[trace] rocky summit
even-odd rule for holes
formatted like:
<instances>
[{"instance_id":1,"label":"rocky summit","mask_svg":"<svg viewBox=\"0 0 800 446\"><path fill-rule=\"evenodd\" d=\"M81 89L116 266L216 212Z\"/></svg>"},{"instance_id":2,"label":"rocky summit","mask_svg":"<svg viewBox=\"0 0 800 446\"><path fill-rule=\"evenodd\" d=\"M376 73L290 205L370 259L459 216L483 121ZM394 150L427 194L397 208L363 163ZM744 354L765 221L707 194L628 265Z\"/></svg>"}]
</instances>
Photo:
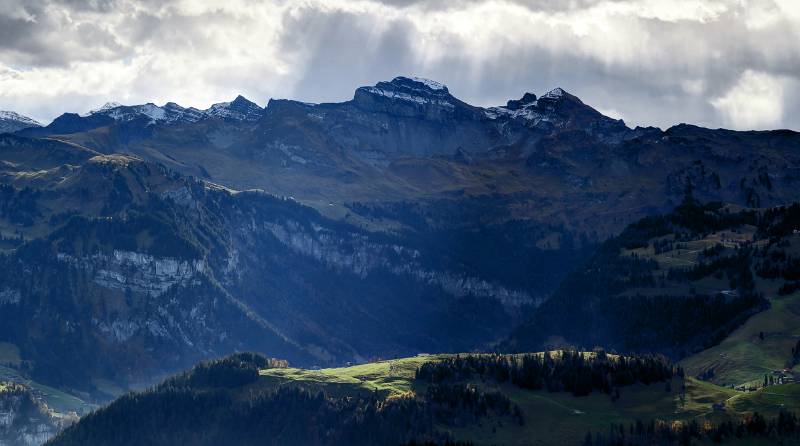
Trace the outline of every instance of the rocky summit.
<instances>
[{"instance_id":1,"label":"rocky summit","mask_svg":"<svg viewBox=\"0 0 800 446\"><path fill-rule=\"evenodd\" d=\"M28 128L39 127L42 125L31 118L19 114L15 112L7 111L0 111L0 134L5 133L11 133Z\"/></svg>"}]
</instances>

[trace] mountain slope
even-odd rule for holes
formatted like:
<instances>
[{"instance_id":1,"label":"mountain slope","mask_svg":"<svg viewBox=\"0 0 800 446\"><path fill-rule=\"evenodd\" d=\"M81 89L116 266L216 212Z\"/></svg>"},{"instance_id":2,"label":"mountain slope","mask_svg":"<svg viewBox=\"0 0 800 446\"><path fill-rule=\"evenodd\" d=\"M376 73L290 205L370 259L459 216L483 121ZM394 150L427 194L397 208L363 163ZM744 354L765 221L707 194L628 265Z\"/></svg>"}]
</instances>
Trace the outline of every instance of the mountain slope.
<instances>
[{"instance_id":1,"label":"mountain slope","mask_svg":"<svg viewBox=\"0 0 800 446\"><path fill-rule=\"evenodd\" d=\"M739 392L681 376L680 371L665 367L655 358L622 358L600 353L553 352L515 356L481 355L442 355L413 357L337 369L305 370L285 367L280 361L244 354L200 365L147 391L128 395L86 417L48 443L54 446L108 444L219 444L223 443L287 445L292 444L453 444L478 445L583 444L586 433L609 433L611 425L665 423L677 428L698 423L708 428L728 421L737 423L755 410L771 418L780 412L775 402L783 403L786 410L798 410L796 396L800 385L779 386L782 397L767 402L765 392ZM590 370L598 371L596 383L615 382L609 392L591 386L593 381L574 378ZM558 387L561 382L571 384L577 382L590 383L588 394ZM741 435L748 440L769 439L765 433L751 432ZM712 411L712 403L725 403L727 411ZM736 444L732 434L726 440ZM790 432L785 440L796 439Z\"/></svg>"},{"instance_id":2,"label":"mountain slope","mask_svg":"<svg viewBox=\"0 0 800 446\"><path fill-rule=\"evenodd\" d=\"M0 134L5 133L13 133L25 129L35 127L41 127L41 124L30 118L11 111L0 111Z\"/></svg>"},{"instance_id":3,"label":"mountain slope","mask_svg":"<svg viewBox=\"0 0 800 446\"><path fill-rule=\"evenodd\" d=\"M778 295L770 298L770 307L749 319L718 345L685 358L681 362L691 376L698 376L719 385L746 388L763 386L764 376L779 378L784 375L792 377L800 371L795 369L796 363L793 353L800 335L800 295L794 293L786 296Z\"/></svg>"},{"instance_id":4,"label":"mountain slope","mask_svg":"<svg viewBox=\"0 0 800 446\"><path fill-rule=\"evenodd\" d=\"M426 351L456 351L496 342L522 313L522 308L538 302L531 283L518 280L525 270L494 274L489 264L469 264L492 245L458 250L460 236L450 242L429 243L419 235L374 233L324 217L312 209L257 191L240 192L185 177L130 155L104 155L73 144L10 136L0 139L1 154L8 161L0 171L0 229L4 252L0 274L0 339L17 347L31 375L46 382L84 391L114 393L113 387L143 384L159 374L175 370L201 359L244 349L274 352L302 365L331 364Z\"/></svg>"},{"instance_id":5,"label":"mountain slope","mask_svg":"<svg viewBox=\"0 0 800 446\"><path fill-rule=\"evenodd\" d=\"M14 446L23 446L40 445L65 427L77 421L77 416L73 414L66 416L54 412L35 397L29 389L22 385L8 382L0 382L0 435L0 441L3 445Z\"/></svg>"},{"instance_id":6,"label":"mountain slope","mask_svg":"<svg viewBox=\"0 0 800 446\"><path fill-rule=\"evenodd\" d=\"M793 148L800 144L800 135L790 131L738 132L679 125L663 131L655 128L628 128L623 122L606 117L565 90L555 89L538 97L530 93L501 107L477 108L455 98L445 86L429 81L402 77L357 89L352 100L340 103L312 104L288 100L271 100L259 117L251 103L252 119L215 119L155 121L145 116L122 122L97 114L83 118L66 115L45 128L22 132L40 136L46 135L75 142L105 154L123 152L161 163L174 170L238 189L260 188L275 194L293 197L327 215L378 230L411 224L404 216L387 215L387 221L377 225L348 204L356 203L384 209L410 201L423 208L435 208L443 201L469 207L480 198L501 196L511 215L493 220L492 224L520 218L542 225L563 225L566 229L552 235L603 239L620 231L628 224L644 216L667 211L679 204L686 185L692 182L698 199L764 207L789 203L796 198L798 155Z\"/></svg>"},{"instance_id":7,"label":"mountain slope","mask_svg":"<svg viewBox=\"0 0 800 446\"><path fill-rule=\"evenodd\" d=\"M628 227L620 236L608 240L589 261L567 277L551 298L534 312L531 320L515 331L506 347L513 349L527 349L550 344L602 345L624 351L659 351L679 358L718 343L753 314L769 307L768 299L796 281L793 260L796 235L793 231L798 223L798 205L769 209L736 209L716 203L702 205L689 196L672 214L644 219Z\"/></svg>"},{"instance_id":8,"label":"mountain slope","mask_svg":"<svg viewBox=\"0 0 800 446\"><path fill-rule=\"evenodd\" d=\"M135 383L202 359L241 349L270 351L305 365L326 365L427 351L459 351L487 347L507 335L515 323L557 289L568 272L601 241L641 217L667 211L679 204L688 185L698 199L762 208L797 201L800 136L793 132L736 132L681 125L669 129L631 128L602 114L560 88L537 97L530 93L501 107L479 108L456 99L445 86L428 80L400 77L356 90L352 101L324 105L273 99L264 110L242 97L204 111L169 105L108 106L84 116L67 113L44 128L26 130L0 138L2 190L0 214L5 281L0 302L11 309L2 339L17 345L42 378L91 390ZM700 335L657 346L677 354L699 347L760 302L751 295ZM41 270L47 285L34 286ZM102 351L104 355L88 358L89 351ZM47 346L49 336L64 341Z\"/></svg>"}]
</instances>

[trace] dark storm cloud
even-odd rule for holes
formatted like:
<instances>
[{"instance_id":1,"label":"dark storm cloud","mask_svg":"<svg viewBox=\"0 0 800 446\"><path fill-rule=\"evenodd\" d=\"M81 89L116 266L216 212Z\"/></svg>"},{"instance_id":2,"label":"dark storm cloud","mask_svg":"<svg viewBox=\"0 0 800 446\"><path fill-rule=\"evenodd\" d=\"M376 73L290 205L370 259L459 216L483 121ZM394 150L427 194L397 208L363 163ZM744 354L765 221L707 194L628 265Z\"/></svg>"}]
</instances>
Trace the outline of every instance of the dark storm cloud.
<instances>
[{"instance_id":1,"label":"dark storm cloud","mask_svg":"<svg viewBox=\"0 0 800 446\"><path fill-rule=\"evenodd\" d=\"M11 108L47 119L60 107L79 111L107 100L134 102L177 100L199 107L243 93L263 104L270 97L290 97L312 101L349 100L356 87L401 75L418 75L442 81L461 99L482 105L497 105L530 91L538 94L560 85L602 111L625 119L631 124L670 125L681 122L741 128L800 127L800 9L790 0L672 0L506 0L321 0L257 2L240 0L222 2L133 0L0 1L0 108Z\"/></svg>"}]
</instances>

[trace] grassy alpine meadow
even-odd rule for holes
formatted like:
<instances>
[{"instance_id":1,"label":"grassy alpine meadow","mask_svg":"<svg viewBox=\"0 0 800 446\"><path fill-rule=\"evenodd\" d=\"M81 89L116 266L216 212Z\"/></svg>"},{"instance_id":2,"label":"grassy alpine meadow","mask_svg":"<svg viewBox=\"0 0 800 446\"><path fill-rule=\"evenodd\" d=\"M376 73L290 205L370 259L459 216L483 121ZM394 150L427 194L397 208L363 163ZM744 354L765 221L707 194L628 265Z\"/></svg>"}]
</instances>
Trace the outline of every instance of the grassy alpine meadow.
<instances>
[{"instance_id":1,"label":"grassy alpine meadow","mask_svg":"<svg viewBox=\"0 0 800 446\"><path fill-rule=\"evenodd\" d=\"M354 392L362 394L375 392L384 397L400 396L415 392L414 378L417 368L426 362L439 360L449 355L430 355L381 361L347 367L312 370L295 368L273 368L261 370L259 385L274 386L293 385L300 384L312 388L318 388L334 394L350 394Z\"/></svg>"},{"instance_id":2,"label":"grassy alpine meadow","mask_svg":"<svg viewBox=\"0 0 800 446\"><path fill-rule=\"evenodd\" d=\"M4 382L12 382L21 384L27 387L51 409L57 413L62 414L67 414L71 412L78 414L84 414L89 412L97 407L96 405L89 403L73 395L63 391L23 377L16 370L6 367L0 366L0 389L4 388Z\"/></svg>"},{"instance_id":3,"label":"grassy alpine meadow","mask_svg":"<svg viewBox=\"0 0 800 446\"><path fill-rule=\"evenodd\" d=\"M710 421L716 423L738 419L754 412L774 417L781 410L800 411L800 384L773 386L751 392L743 392L691 377L682 378L675 376L668 382L659 382L648 385L638 384L621 388L617 397L596 391L586 396L575 396L567 392L551 392L544 390L527 390L508 383L498 383L488 379L474 378L467 383L482 391L498 391L522 410L524 421L521 425L505 417L491 416L481 419L478 423L455 427L441 424L437 427L442 431L448 432L454 439L479 445L551 445L555 441L566 445L581 444L587 432L606 433L611 424L629 424L638 421L658 420L670 422ZM337 396L378 394L381 398L407 397L424 394L427 384L415 379L415 372L423 364L451 358L456 355L426 355L330 369L309 370L294 368L273 368L260 370L260 379L247 390L289 386L298 386L322 391ZM724 405L724 409L715 409L714 405Z\"/></svg>"},{"instance_id":4,"label":"grassy alpine meadow","mask_svg":"<svg viewBox=\"0 0 800 446\"><path fill-rule=\"evenodd\" d=\"M753 316L718 345L684 359L681 363L689 375L697 376L712 370L710 380L715 383L727 386L762 386L764 376L785 368L790 357L792 349L800 338L800 292L785 296L777 296L770 299L770 308Z\"/></svg>"}]
</instances>

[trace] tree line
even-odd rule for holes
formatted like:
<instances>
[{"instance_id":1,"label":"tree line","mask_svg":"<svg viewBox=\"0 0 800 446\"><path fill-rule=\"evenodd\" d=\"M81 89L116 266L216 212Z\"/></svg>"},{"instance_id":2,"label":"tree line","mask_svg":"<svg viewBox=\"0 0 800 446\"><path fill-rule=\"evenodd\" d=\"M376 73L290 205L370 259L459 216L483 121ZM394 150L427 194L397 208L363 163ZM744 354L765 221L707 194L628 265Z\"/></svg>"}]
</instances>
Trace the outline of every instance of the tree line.
<instances>
[{"instance_id":1,"label":"tree line","mask_svg":"<svg viewBox=\"0 0 800 446\"><path fill-rule=\"evenodd\" d=\"M487 416L522 423L521 410L500 392L487 392L466 384L450 384L432 385L417 395L383 398L376 392L357 393L344 396L304 387L300 384L259 387L258 369L285 365L257 354L243 353L216 361L206 362L147 391L127 394L106 407L88 415L49 442L50 446L83 445L153 446L194 445L275 445L356 446L418 444L457 445L447 432L440 430L440 426L469 425Z\"/></svg>"},{"instance_id":2,"label":"tree line","mask_svg":"<svg viewBox=\"0 0 800 446\"><path fill-rule=\"evenodd\" d=\"M416 372L415 379L432 384L462 382L477 378L490 379L499 383L509 382L523 389L571 392L574 396L584 396L596 391L611 394L614 389L639 383L646 384L671 380L673 376L683 376L682 368L673 366L665 357L647 355L643 356L627 357L622 356L612 357L600 351L595 354L585 354L581 352L569 350L554 354L547 352L540 354L502 355L497 354L477 355L458 355L454 357L421 365Z\"/></svg>"},{"instance_id":3,"label":"tree line","mask_svg":"<svg viewBox=\"0 0 800 446\"><path fill-rule=\"evenodd\" d=\"M629 425L612 424L607 433L586 434L583 446L649 446L654 445L673 446L687 446L699 443L714 443L714 444L762 439L779 444L796 444L800 439L800 426L796 414L782 410L775 418L768 420L762 415L756 412L737 421L727 421L716 424L708 422L701 423L696 420L685 422L651 421L647 424L639 420Z\"/></svg>"}]
</instances>

